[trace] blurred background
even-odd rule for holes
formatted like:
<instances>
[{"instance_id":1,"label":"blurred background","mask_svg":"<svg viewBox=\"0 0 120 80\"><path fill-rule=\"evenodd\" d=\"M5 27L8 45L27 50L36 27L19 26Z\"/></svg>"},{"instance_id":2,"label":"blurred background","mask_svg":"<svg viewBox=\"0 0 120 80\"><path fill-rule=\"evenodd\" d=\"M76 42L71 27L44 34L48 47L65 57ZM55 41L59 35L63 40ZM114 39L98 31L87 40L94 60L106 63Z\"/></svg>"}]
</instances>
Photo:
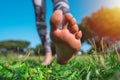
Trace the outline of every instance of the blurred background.
<instances>
[{"instance_id":1,"label":"blurred background","mask_svg":"<svg viewBox=\"0 0 120 80\"><path fill-rule=\"evenodd\" d=\"M84 53L87 53L93 49L92 44L88 41L95 42L98 51L101 51L101 41L103 45L104 43L104 49L105 47L106 51L109 46L112 50L112 46L114 46L114 44L117 40L117 46L118 52L120 47L119 48L120 30L120 0L68 0L69 2L70 7L70 11L72 14L76 19L79 26L79 29L82 30L83 34L82 41L82 46L80 51ZM44 49L41 45L41 41L38 35L36 26L35 21L35 17L34 10L32 2L32 0L0 0L0 51L4 52L8 51L13 52L22 52L22 53L26 51L26 49L31 48L29 49L34 50L32 52L37 54L40 48L41 53L43 53ZM53 8L52 1L50 0L46 0L47 4L47 9L46 20L48 28L49 33L50 31L50 23L49 25L50 16L51 16L53 12ZM53 43L51 41L53 53L55 50Z\"/></svg>"}]
</instances>

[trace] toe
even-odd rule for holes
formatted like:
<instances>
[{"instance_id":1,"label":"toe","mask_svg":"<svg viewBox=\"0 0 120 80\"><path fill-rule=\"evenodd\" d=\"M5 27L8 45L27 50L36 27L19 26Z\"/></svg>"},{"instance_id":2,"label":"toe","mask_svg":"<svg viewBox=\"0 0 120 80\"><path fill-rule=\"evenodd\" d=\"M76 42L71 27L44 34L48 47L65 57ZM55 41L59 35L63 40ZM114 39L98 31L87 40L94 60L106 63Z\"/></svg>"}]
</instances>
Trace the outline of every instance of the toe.
<instances>
[{"instance_id":1,"label":"toe","mask_svg":"<svg viewBox=\"0 0 120 80\"><path fill-rule=\"evenodd\" d=\"M76 24L70 27L69 28L70 32L74 34L74 33L78 32L79 28L78 30L78 25Z\"/></svg>"},{"instance_id":2,"label":"toe","mask_svg":"<svg viewBox=\"0 0 120 80\"><path fill-rule=\"evenodd\" d=\"M68 13L64 15L63 24L62 29L66 29L69 28L69 24L71 19L72 19L72 15L69 13Z\"/></svg>"},{"instance_id":3,"label":"toe","mask_svg":"<svg viewBox=\"0 0 120 80\"><path fill-rule=\"evenodd\" d=\"M77 40L81 39L82 35L82 32L80 31L75 34L76 39L79 39Z\"/></svg>"},{"instance_id":4,"label":"toe","mask_svg":"<svg viewBox=\"0 0 120 80\"><path fill-rule=\"evenodd\" d=\"M67 13L64 17L64 25L66 25L66 23L68 23L67 26L68 27L64 26L62 27L65 28L63 27L67 28L71 31L70 32L74 34L74 33L78 32L78 25L76 23L76 19L72 17L73 16L69 13Z\"/></svg>"},{"instance_id":5,"label":"toe","mask_svg":"<svg viewBox=\"0 0 120 80\"><path fill-rule=\"evenodd\" d=\"M67 13L64 17L64 18L68 23L69 21L69 25L72 26L76 24L76 19L74 18L73 17L70 13Z\"/></svg>"},{"instance_id":6,"label":"toe","mask_svg":"<svg viewBox=\"0 0 120 80\"><path fill-rule=\"evenodd\" d=\"M76 24L76 19L75 18L71 18L69 21L70 25L72 26Z\"/></svg>"},{"instance_id":7,"label":"toe","mask_svg":"<svg viewBox=\"0 0 120 80\"><path fill-rule=\"evenodd\" d=\"M68 21L73 18L72 15L73 14L68 13L64 15L64 18Z\"/></svg>"},{"instance_id":8,"label":"toe","mask_svg":"<svg viewBox=\"0 0 120 80\"><path fill-rule=\"evenodd\" d=\"M56 10L51 17L50 21L51 29L51 30L55 30L59 28L59 27L62 22L62 16L63 18L62 13L62 11L60 10Z\"/></svg>"}]
</instances>

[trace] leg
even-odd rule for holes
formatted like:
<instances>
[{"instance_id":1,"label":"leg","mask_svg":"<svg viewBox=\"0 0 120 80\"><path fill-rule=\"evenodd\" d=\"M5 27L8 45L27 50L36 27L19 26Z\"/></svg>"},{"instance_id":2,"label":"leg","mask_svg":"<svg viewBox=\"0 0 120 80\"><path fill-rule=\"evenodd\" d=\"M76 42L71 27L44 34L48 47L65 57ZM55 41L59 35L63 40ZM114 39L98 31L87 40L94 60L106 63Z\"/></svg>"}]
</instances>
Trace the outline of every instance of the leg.
<instances>
[{"instance_id":1,"label":"leg","mask_svg":"<svg viewBox=\"0 0 120 80\"><path fill-rule=\"evenodd\" d=\"M43 47L44 45L45 51L45 60L43 61L43 65L47 65L50 64L52 57L52 55L50 45L48 33L46 24L45 17L46 13L45 15L46 11L45 4L45 0L33 0L35 10L36 18L36 24L38 32L42 42Z\"/></svg>"},{"instance_id":2,"label":"leg","mask_svg":"<svg viewBox=\"0 0 120 80\"><path fill-rule=\"evenodd\" d=\"M78 31L78 26L77 26L75 18L74 19L70 13L68 13L63 16L62 14L63 14L61 10L56 10L51 17L50 23L51 25L51 34L50 32L51 38L55 44L57 56L57 62L60 64L64 64L68 63L69 59L80 49L81 45L80 39L82 35L81 31ZM62 29L59 29L59 27L63 22Z\"/></svg>"}]
</instances>

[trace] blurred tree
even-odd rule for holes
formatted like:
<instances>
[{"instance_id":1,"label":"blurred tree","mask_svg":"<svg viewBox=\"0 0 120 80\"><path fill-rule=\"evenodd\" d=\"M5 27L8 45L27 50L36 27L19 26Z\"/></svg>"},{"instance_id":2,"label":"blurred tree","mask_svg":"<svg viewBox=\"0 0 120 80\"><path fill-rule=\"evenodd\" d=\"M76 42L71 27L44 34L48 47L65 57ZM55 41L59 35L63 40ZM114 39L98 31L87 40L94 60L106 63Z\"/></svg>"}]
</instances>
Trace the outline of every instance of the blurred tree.
<instances>
[{"instance_id":1,"label":"blurred tree","mask_svg":"<svg viewBox=\"0 0 120 80\"><path fill-rule=\"evenodd\" d=\"M82 30L83 36L82 35L82 39L81 41L83 42L89 39L90 40L94 41L98 50L101 51L101 50L104 45L104 49L105 48L110 45L114 43L116 40L120 40L120 30L119 32L120 28L120 8L115 8L111 9L107 8L102 8L96 12L93 12L91 16L87 17L85 17L82 21L80 25L79 23L79 29ZM102 40L104 41L101 41Z\"/></svg>"},{"instance_id":2,"label":"blurred tree","mask_svg":"<svg viewBox=\"0 0 120 80\"><path fill-rule=\"evenodd\" d=\"M36 56L37 55L43 54L42 55L46 52L45 51L44 47L40 44L38 44L34 50L36 51L34 51Z\"/></svg>"},{"instance_id":3,"label":"blurred tree","mask_svg":"<svg viewBox=\"0 0 120 80\"><path fill-rule=\"evenodd\" d=\"M120 32L119 29L120 31L120 8L116 8L110 9L106 8L102 8L96 12L92 13L91 17L89 17L89 19L87 21L88 24L93 31L96 32L97 35L101 37L106 37L106 36L110 38L110 39L119 40L120 38L120 34L119 36Z\"/></svg>"},{"instance_id":4,"label":"blurred tree","mask_svg":"<svg viewBox=\"0 0 120 80\"><path fill-rule=\"evenodd\" d=\"M1 41L0 44L0 49L5 49L9 51L18 52L19 51L20 52L24 52L24 48L25 49L29 46L30 42L26 41L18 40L9 40L5 41Z\"/></svg>"}]
</instances>

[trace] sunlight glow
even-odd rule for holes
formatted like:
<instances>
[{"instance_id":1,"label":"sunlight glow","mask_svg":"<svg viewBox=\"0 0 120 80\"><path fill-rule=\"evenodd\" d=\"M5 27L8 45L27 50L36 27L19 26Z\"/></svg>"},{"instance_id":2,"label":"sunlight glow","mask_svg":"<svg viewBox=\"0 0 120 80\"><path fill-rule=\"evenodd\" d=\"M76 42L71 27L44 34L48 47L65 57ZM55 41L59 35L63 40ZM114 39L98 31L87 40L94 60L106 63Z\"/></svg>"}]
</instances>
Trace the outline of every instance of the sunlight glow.
<instances>
[{"instance_id":1,"label":"sunlight glow","mask_svg":"<svg viewBox=\"0 0 120 80\"><path fill-rule=\"evenodd\" d=\"M120 0L109 0L109 2L107 3L109 7L120 7Z\"/></svg>"}]
</instances>

